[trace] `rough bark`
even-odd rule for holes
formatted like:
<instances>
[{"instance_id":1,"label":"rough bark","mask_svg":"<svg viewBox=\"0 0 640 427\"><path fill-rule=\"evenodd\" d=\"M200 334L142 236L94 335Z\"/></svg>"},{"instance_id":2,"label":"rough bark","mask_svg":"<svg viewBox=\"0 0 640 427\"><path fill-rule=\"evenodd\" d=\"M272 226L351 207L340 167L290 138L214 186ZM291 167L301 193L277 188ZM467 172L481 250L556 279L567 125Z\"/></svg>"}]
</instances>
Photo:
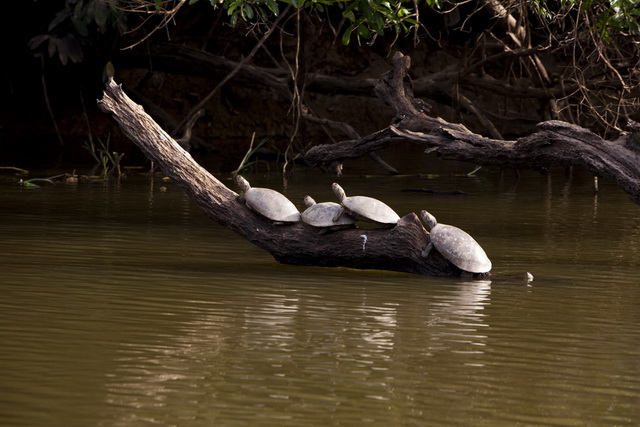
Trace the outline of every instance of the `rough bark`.
<instances>
[{"instance_id":1,"label":"rough bark","mask_svg":"<svg viewBox=\"0 0 640 427\"><path fill-rule=\"evenodd\" d=\"M630 133L612 141L605 140L587 129L561 121L548 121L540 123L537 132L514 141L491 139L473 133L463 126L428 116L424 104L414 98L407 75L411 60L398 52L394 57L394 70L383 77L376 87L376 94L395 110L396 116L391 126L360 139L313 147L304 156L311 165L335 164L393 144L400 137L426 144L428 152L435 152L444 159L473 162L478 165L518 169L547 169L554 166L582 166L595 175L611 180L631 196L633 202L640 203L640 126L630 120L628 127Z\"/></svg>"},{"instance_id":2,"label":"rough bark","mask_svg":"<svg viewBox=\"0 0 640 427\"><path fill-rule=\"evenodd\" d=\"M349 229L320 235L315 231L301 223L288 226L278 226L252 212L238 200L238 194L228 188L203 168L145 112L143 108L132 101L113 80L109 79L102 99L97 103L104 112L111 113L125 134L196 202L211 219L232 230L253 244L268 251L277 261L288 264L323 266L340 266L364 269L380 269L428 275L447 276L459 275L461 271L445 260L434 250L426 259L420 255L429 242L429 235L414 212L405 216L392 229Z\"/></svg>"}]
</instances>

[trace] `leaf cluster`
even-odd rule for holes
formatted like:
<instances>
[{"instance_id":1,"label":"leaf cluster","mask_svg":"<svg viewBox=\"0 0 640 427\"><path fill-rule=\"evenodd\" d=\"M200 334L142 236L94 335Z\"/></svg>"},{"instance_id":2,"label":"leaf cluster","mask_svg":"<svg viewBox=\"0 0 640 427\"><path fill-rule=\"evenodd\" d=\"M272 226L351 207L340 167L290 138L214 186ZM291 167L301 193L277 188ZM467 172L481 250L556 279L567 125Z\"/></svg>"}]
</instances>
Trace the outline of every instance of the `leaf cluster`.
<instances>
[{"instance_id":1,"label":"leaf cluster","mask_svg":"<svg viewBox=\"0 0 640 427\"><path fill-rule=\"evenodd\" d=\"M354 40L359 44L365 41L370 43L387 31L401 34L427 26L420 18L419 10L422 5L438 10L457 6L453 3L443 0L188 0L189 5L204 1L208 1L212 7L225 9L230 25L235 26L241 21L252 23L265 22L280 14L282 9L289 6L299 9L305 8L318 12L339 11L343 21L341 41L346 46ZM126 15L131 13L160 14L171 14L180 7L171 7L177 4L181 5L185 0L64 0L64 6L51 18L46 33L37 35L31 38L29 45L35 56L57 57L62 64L82 61L84 48L93 33L105 33L111 30L125 31ZM606 43L614 34L621 33L640 36L640 2L636 0L566 0L554 1L536 0L529 3L533 12L541 19L549 22L571 13L587 14L593 18L593 28Z\"/></svg>"},{"instance_id":2,"label":"leaf cluster","mask_svg":"<svg viewBox=\"0 0 640 427\"><path fill-rule=\"evenodd\" d=\"M640 2L636 0L614 0L610 1L596 0L562 0L558 2L536 0L531 2L533 11L541 18L549 22L572 13L582 16L592 24L591 29L607 43L611 41L611 36L617 33L635 36L640 35Z\"/></svg>"},{"instance_id":3,"label":"leaf cluster","mask_svg":"<svg viewBox=\"0 0 640 427\"><path fill-rule=\"evenodd\" d=\"M597 22L597 27L606 41L610 41L610 30L617 32L627 32L632 35L640 35L640 25L638 22L640 18L640 3L636 0L614 0L610 2L598 2L590 1L586 2L588 7L597 7L599 10Z\"/></svg>"},{"instance_id":4,"label":"leaf cluster","mask_svg":"<svg viewBox=\"0 0 640 427\"><path fill-rule=\"evenodd\" d=\"M249 22L258 21L268 21L271 17L279 15L281 6L292 6L297 9L307 8L319 12L324 12L331 7L340 11L343 19L347 24L341 38L343 44L347 45L355 38L360 44L362 40L374 40L379 35L383 35L386 30L392 30L399 34L408 32L413 28L418 28L420 25L415 7L419 2L415 1L391 0L208 0L213 7L223 7L229 17L229 23L234 27L240 20ZM444 0L425 0L424 3L431 7L441 7ZM201 0L190 0L189 5L194 4Z\"/></svg>"},{"instance_id":5,"label":"leaf cluster","mask_svg":"<svg viewBox=\"0 0 640 427\"><path fill-rule=\"evenodd\" d=\"M69 61L76 63L83 61L83 48L87 41L94 32L105 33L110 30L116 28L124 31L124 20L123 14L109 3L102 0L65 0L63 8L57 12L48 25L46 33L37 35L31 38L29 45L35 56L41 56L46 53L50 58L56 55L62 64L66 65Z\"/></svg>"},{"instance_id":6,"label":"leaf cluster","mask_svg":"<svg viewBox=\"0 0 640 427\"><path fill-rule=\"evenodd\" d=\"M378 36L389 30L399 34L419 29L424 23L420 21L418 11L421 3L433 9L440 10L446 5L444 0L283 0L208 0L212 6L223 8L229 17L229 23L234 27L240 20L248 22L266 21L280 13L281 6L292 6L298 9L306 8L321 12L331 8L339 10L346 24L341 36L342 44L347 45L354 39L358 42L373 40ZM615 0L611 1L593 0L569 0L553 1L535 0L530 3L534 12L542 19L551 20L563 15L572 10L576 9L583 13L590 13L596 17L595 27L607 41L614 32L627 32L634 36L640 34L640 3L636 0ZM195 4L201 0L190 0L188 4ZM456 8L455 3L448 6ZM159 3L163 0L154 0Z\"/></svg>"}]
</instances>

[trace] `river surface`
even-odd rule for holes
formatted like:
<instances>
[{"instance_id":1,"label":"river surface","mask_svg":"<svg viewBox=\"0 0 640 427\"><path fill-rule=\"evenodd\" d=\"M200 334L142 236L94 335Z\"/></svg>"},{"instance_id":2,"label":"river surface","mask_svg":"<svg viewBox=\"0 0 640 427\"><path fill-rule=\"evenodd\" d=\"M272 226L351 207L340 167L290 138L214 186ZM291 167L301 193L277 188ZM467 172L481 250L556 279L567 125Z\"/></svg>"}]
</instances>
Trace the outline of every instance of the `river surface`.
<instances>
[{"instance_id":1,"label":"river surface","mask_svg":"<svg viewBox=\"0 0 640 427\"><path fill-rule=\"evenodd\" d=\"M427 208L441 221L464 228L482 244L494 264L492 280L426 277L381 271L288 266L276 263L270 255L205 217L175 184L133 175L121 181L82 183L27 190L5 174L0 182L0 426L192 426L373 425L377 426L486 425L638 425L640 421L640 209L613 185L601 181L599 194L594 195L589 175L539 174L488 173L482 170L474 177L437 173L424 176L383 177L351 174L339 180L349 195L366 194L383 199L402 215ZM334 200L330 187L333 177L300 169L284 184L279 173L244 175L256 186L268 186L284 192L300 206L307 192L319 201ZM460 190L468 195L444 195L403 191L421 188L440 191ZM219 177L237 191L228 175ZM536 277L528 284L524 279L525 271ZM469 165L455 170L468 173Z\"/></svg>"}]
</instances>

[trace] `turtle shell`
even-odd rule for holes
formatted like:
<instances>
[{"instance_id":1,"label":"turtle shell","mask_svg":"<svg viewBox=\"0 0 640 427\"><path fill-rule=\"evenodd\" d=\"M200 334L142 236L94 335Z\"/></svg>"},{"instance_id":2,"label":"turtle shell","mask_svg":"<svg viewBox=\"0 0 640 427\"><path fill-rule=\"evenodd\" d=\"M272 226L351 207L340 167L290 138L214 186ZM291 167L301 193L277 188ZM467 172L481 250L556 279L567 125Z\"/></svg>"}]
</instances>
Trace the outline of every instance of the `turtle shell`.
<instances>
[{"instance_id":1,"label":"turtle shell","mask_svg":"<svg viewBox=\"0 0 640 427\"><path fill-rule=\"evenodd\" d=\"M386 225L395 225L401 217L391 208L381 201L371 197L363 196L353 196L347 197L343 189L335 182L332 186L334 192L347 212L354 218Z\"/></svg>"},{"instance_id":2,"label":"turtle shell","mask_svg":"<svg viewBox=\"0 0 640 427\"><path fill-rule=\"evenodd\" d=\"M244 192L244 201L248 207L263 216L273 221L281 223L292 223L300 220L300 213L294 204L282 194L274 190L266 188L255 188L251 187L249 182L240 175L236 175L236 182Z\"/></svg>"},{"instance_id":3,"label":"turtle shell","mask_svg":"<svg viewBox=\"0 0 640 427\"><path fill-rule=\"evenodd\" d=\"M244 195L247 206L256 212L273 221L289 223L298 222L300 219L300 213L294 204L282 194L274 190L266 188L252 187L247 190Z\"/></svg>"},{"instance_id":4,"label":"turtle shell","mask_svg":"<svg viewBox=\"0 0 640 427\"><path fill-rule=\"evenodd\" d=\"M349 213L357 218L383 224L396 224L400 218L398 214L394 210L384 203L377 199L365 196L351 196L343 199L342 204L347 211Z\"/></svg>"},{"instance_id":5,"label":"turtle shell","mask_svg":"<svg viewBox=\"0 0 640 427\"><path fill-rule=\"evenodd\" d=\"M349 226L355 223L355 220L351 217L344 214L334 222L333 219L338 212L342 209L341 205L333 202L312 203L301 215L301 218L303 222L312 226L322 228L326 227Z\"/></svg>"},{"instance_id":6,"label":"turtle shell","mask_svg":"<svg viewBox=\"0 0 640 427\"><path fill-rule=\"evenodd\" d=\"M491 270L492 264L482 247L477 243L473 237L464 231L454 226L443 224L437 224L430 230L431 241L436 249L448 260L453 264L462 270L474 273L485 273Z\"/></svg>"}]
</instances>

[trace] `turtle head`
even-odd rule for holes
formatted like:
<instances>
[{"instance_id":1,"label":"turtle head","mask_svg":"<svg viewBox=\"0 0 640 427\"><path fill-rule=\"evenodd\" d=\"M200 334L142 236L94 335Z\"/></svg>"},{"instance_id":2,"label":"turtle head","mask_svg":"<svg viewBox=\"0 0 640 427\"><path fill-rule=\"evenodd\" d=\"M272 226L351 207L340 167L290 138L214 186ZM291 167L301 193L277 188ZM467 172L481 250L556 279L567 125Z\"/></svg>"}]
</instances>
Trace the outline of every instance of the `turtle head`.
<instances>
[{"instance_id":1,"label":"turtle head","mask_svg":"<svg viewBox=\"0 0 640 427\"><path fill-rule=\"evenodd\" d=\"M335 183L333 183L332 186L334 193L341 203L346 197L346 195L343 189L339 184Z\"/></svg>"},{"instance_id":2,"label":"turtle head","mask_svg":"<svg viewBox=\"0 0 640 427\"><path fill-rule=\"evenodd\" d=\"M309 195L305 195L304 198L304 202L305 206L310 207L316 204L315 200L310 196Z\"/></svg>"},{"instance_id":3,"label":"turtle head","mask_svg":"<svg viewBox=\"0 0 640 427\"><path fill-rule=\"evenodd\" d=\"M420 216L422 220L429 229L430 230L434 228L437 225L437 221L435 217L425 210L421 210L420 212Z\"/></svg>"},{"instance_id":4,"label":"turtle head","mask_svg":"<svg viewBox=\"0 0 640 427\"><path fill-rule=\"evenodd\" d=\"M249 182L240 175L236 175L235 179L237 184L239 185L242 190L246 192L248 190L251 188Z\"/></svg>"}]
</instances>

